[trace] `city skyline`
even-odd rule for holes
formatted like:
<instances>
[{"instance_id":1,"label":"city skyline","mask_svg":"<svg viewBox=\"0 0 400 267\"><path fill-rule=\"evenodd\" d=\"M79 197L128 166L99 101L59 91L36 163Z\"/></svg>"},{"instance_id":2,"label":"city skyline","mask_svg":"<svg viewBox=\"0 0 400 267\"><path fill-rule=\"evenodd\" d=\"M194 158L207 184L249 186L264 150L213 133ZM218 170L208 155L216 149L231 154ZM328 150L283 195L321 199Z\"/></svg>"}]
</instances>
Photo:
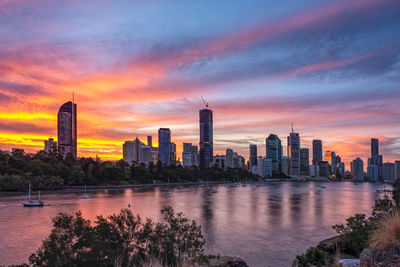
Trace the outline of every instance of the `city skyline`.
<instances>
[{"instance_id":1,"label":"city skyline","mask_svg":"<svg viewBox=\"0 0 400 267\"><path fill-rule=\"evenodd\" d=\"M156 140L158 128L169 128L180 156L183 142L199 143L198 111L203 107L201 96L205 98L213 111L214 135L214 154L224 154L227 147L248 158L250 144L257 144L259 154L265 155L265 139L271 134L277 134L285 148L292 120L301 140L301 148L308 148L312 157L312 139L322 139L324 151L335 151L347 165L359 156L366 163L370 155L370 138L378 138L383 162L393 162L399 158L400 123L398 102L400 91L398 87L400 42L397 30L400 26L399 5L396 1L365 1L320 3L312 0L307 7L299 3L288 5L268 2L246 5L242 2L232 5L222 1L218 6L205 3L154 4L146 6L136 2L108 3L100 6L83 1L79 3L39 1L34 5L32 1L0 2L2 42L0 49L0 69L3 75L0 81L0 149L9 151L13 147L23 148L28 152L35 152L42 149L44 140L57 137L57 110L75 90L78 107L78 155L116 160L122 157L122 145L125 140L144 139L150 134ZM159 17L160 21L144 22L139 18L144 16ZM190 19L198 10L203 19ZM134 10L142 16L130 16L128 10ZM129 31L124 25L135 28ZM97 12L88 12L93 7Z\"/></svg>"}]
</instances>

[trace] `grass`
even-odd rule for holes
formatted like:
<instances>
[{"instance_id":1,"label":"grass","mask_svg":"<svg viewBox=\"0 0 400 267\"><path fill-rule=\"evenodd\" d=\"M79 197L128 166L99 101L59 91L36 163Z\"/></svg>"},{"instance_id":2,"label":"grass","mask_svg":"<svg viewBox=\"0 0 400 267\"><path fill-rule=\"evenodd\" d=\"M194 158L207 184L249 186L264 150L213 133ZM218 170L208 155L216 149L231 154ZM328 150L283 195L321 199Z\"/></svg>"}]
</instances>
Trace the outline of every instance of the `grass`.
<instances>
[{"instance_id":1,"label":"grass","mask_svg":"<svg viewBox=\"0 0 400 267\"><path fill-rule=\"evenodd\" d=\"M369 244L372 249L377 250L400 249L400 212L396 211L388 215L381 220L378 226L377 230L373 231L370 238Z\"/></svg>"}]
</instances>

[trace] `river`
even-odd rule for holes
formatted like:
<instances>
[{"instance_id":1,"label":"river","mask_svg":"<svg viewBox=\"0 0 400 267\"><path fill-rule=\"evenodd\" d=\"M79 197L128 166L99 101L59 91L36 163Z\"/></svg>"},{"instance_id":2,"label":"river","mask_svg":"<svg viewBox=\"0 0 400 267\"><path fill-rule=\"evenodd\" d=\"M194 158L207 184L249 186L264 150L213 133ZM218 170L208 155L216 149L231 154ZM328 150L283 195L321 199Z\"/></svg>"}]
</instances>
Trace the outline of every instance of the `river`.
<instances>
[{"instance_id":1,"label":"river","mask_svg":"<svg viewBox=\"0 0 400 267\"><path fill-rule=\"evenodd\" d=\"M61 212L71 213L80 210L85 218L95 221L96 215L109 215L117 212L122 208L128 208L128 203L133 212L143 217L150 217L157 221L161 220L160 208L169 204L176 211L183 212L188 217L197 221L201 226L206 241L205 253L242 257L251 266L290 266L297 255L304 252L308 247L317 245L319 241L335 235L332 225L343 222L348 217L358 213L370 213L375 199L383 196L375 191L384 187L384 185L367 183L355 184L351 182L287 182L285 183L259 187L251 186L231 188L223 186L212 186L219 192L213 193L208 189L197 186L186 187L182 189L172 188L131 189L90 192L92 199L80 199L80 193L55 193L42 196L43 201L51 205L41 208L23 208L23 196L0 196L0 265L27 263L29 255L35 252L43 240L50 232L52 225L51 219ZM173 194L164 194L171 190Z\"/></svg>"}]
</instances>

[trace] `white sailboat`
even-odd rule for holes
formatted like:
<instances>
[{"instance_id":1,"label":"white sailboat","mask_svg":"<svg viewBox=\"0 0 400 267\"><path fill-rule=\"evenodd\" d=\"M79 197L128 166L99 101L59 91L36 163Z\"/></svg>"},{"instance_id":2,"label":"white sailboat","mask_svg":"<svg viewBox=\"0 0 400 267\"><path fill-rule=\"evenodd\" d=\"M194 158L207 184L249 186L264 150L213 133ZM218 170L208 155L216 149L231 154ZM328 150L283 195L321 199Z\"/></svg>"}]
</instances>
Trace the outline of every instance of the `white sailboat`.
<instances>
[{"instance_id":1,"label":"white sailboat","mask_svg":"<svg viewBox=\"0 0 400 267\"><path fill-rule=\"evenodd\" d=\"M86 185L85 183L85 194L80 197L83 199L89 199L93 197L91 196L88 194L87 195Z\"/></svg>"},{"instance_id":2,"label":"white sailboat","mask_svg":"<svg viewBox=\"0 0 400 267\"><path fill-rule=\"evenodd\" d=\"M36 202L31 200L31 184L29 184L29 185L28 202L24 203L23 206L26 207L43 207L44 205L44 204L40 199L40 190L38 193L38 201Z\"/></svg>"}]
</instances>

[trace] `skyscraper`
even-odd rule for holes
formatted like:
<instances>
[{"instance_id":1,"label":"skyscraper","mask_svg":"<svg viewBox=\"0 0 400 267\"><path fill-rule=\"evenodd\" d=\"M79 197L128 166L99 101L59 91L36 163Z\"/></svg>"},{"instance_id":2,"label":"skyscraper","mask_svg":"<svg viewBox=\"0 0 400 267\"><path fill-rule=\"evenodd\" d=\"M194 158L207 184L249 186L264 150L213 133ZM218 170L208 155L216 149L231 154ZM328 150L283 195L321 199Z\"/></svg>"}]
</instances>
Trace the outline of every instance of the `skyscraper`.
<instances>
[{"instance_id":1,"label":"skyscraper","mask_svg":"<svg viewBox=\"0 0 400 267\"><path fill-rule=\"evenodd\" d=\"M158 159L162 164L169 165L171 164L171 133L169 128L160 128L158 131L158 141L159 145L158 152Z\"/></svg>"},{"instance_id":2,"label":"skyscraper","mask_svg":"<svg viewBox=\"0 0 400 267\"><path fill-rule=\"evenodd\" d=\"M75 157L77 157L77 105L70 101L63 104L60 108L58 114L58 148L59 154L65 158L67 154L71 153Z\"/></svg>"},{"instance_id":3,"label":"skyscraper","mask_svg":"<svg viewBox=\"0 0 400 267\"><path fill-rule=\"evenodd\" d=\"M383 164L383 179L386 180L395 180L395 163L392 163L388 162Z\"/></svg>"},{"instance_id":4,"label":"skyscraper","mask_svg":"<svg viewBox=\"0 0 400 267\"><path fill-rule=\"evenodd\" d=\"M253 166L257 166L257 145L253 144L250 144L249 148L250 150L250 155L249 160L250 165L249 168L250 166L250 171L251 171Z\"/></svg>"},{"instance_id":5,"label":"skyscraper","mask_svg":"<svg viewBox=\"0 0 400 267\"><path fill-rule=\"evenodd\" d=\"M47 153L56 153L57 151L57 142L52 138L47 139L49 140L44 140L44 151Z\"/></svg>"},{"instance_id":6,"label":"skyscraper","mask_svg":"<svg viewBox=\"0 0 400 267\"><path fill-rule=\"evenodd\" d=\"M152 143L152 136L147 136L147 145L151 147L153 146Z\"/></svg>"},{"instance_id":7,"label":"skyscraper","mask_svg":"<svg viewBox=\"0 0 400 267\"><path fill-rule=\"evenodd\" d=\"M281 149L279 146L280 146L280 140L277 135L273 134L270 134L266 140L266 157L271 158L272 162L272 171L275 175L276 174L280 173L280 165L281 159L279 158Z\"/></svg>"},{"instance_id":8,"label":"skyscraper","mask_svg":"<svg viewBox=\"0 0 400 267\"><path fill-rule=\"evenodd\" d=\"M354 180L357 181L364 181L364 166L363 161L359 158L357 158L351 162L351 172Z\"/></svg>"},{"instance_id":9,"label":"skyscraper","mask_svg":"<svg viewBox=\"0 0 400 267\"><path fill-rule=\"evenodd\" d=\"M395 179L400 179L400 161L395 161Z\"/></svg>"},{"instance_id":10,"label":"skyscraper","mask_svg":"<svg viewBox=\"0 0 400 267\"><path fill-rule=\"evenodd\" d=\"M290 164L289 168L291 177L292 176L299 177L300 175L300 138L298 133L292 132L291 132L289 137L288 135L288 154L290 158Z\"/></svg>"},{"instance_id":11,"label":"skyscraper","mask_svg":"<svg viewBox=\"0 0 400 267\"><path fill-rule=\"evenodd\" d=\"M379 140L375 138L372 138L371 141L371 158L374 159L378 154L379 156Z\"/></svg>"},{"instance_id":12,"label":"skyscraper","mask_svg":"<svg viewBox=\"0 0 400 267\"><path fill-rule=\"evenodd\" d=\"M226 160L225 167L228 168L234 168L234 154L233 150L228 148L227 150L226 148Z\"/></svg>"},{"instance_id":13,"label":"skyscraper","mask_svg":"<svg viewBox=\"0 0 400 267\"><path fill-rule=\"evenodd\" d=\"M300 151L300 174L303 176L309 176L310 174L309 157L309 149L307 148L301 148Z\"/></svg>"},{"instance_id":14,"label":"skyscraper","mask_svg":"<svg viewBox=\"0 0 400 267\"><path fill-rule=\"evenodd\" d=\"M318 165L322 160L322 141L320 140L313 140L313 165Z\"/></svg>"},{"instance_id":15,"label":"skyscraper","mask_svg":"<svg viewBox=\"0 0 400 267\"><path fill-rule=\"evenodd\" d=\"M200 166L209 167L213 160L213 113L211 109L206 108L201 110L200 110L199 114L200 118Z\"/></svg>"},{"instance_id":16,"label":"skyscraper","mask_svg":"<svg viewBox=\"0 0 400 267\"><path fill-rule=\"evenodd\" d=\"M192 166L192 143L183 143L182 161L182 166L184 167L188 166Z\"/></svg>"}]
</instances>

